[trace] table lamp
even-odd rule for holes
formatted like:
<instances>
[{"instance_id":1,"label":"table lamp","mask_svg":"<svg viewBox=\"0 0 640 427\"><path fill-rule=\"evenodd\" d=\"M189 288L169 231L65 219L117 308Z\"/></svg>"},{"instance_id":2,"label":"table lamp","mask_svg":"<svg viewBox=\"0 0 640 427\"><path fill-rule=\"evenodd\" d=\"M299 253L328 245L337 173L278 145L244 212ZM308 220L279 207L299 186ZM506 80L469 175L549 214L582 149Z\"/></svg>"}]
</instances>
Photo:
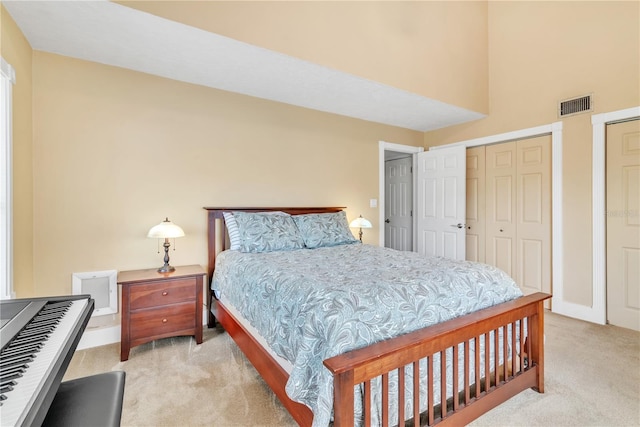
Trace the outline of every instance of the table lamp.
<instances>
[{"instance_id":1,"label":"table lamp","mask_svg":"<svg viewBox=\"0 0 640 427\"><path fill-rule=\"evenodd\" d=\"M372 226L371 222L364 218L363 218L361 214L359 217L350 222L349 226L353 228L359 228L359 240L362 242L363 231L361 230L364 228L372 228Z\"/></svg>"},{"instance_id":2,"label":"table lamp","mask_svg":"<svg viewBox=\"0 0 640 427\"><path fill-rule=\"evenodd\" d=\"M148 233L147 237L160 239L165 238L163 245L165 254L164 257L164 265L156 271L160 273L167 273L175 271L175 268L169 265L169 257L168 253L170 245L169 239L173 237L175 245L175 238L185 236L184 232L181 227L178 226L169 221L167 216L167 218L159 224L151 228Z\"/></svg>"}]
</instances>

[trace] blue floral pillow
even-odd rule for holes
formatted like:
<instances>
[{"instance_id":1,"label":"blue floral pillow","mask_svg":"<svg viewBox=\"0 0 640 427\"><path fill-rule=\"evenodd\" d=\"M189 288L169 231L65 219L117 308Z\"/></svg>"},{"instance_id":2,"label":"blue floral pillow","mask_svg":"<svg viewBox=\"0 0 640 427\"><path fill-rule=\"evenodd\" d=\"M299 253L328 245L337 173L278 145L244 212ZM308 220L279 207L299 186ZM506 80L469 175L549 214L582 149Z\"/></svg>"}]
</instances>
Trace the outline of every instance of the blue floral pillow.
<instances>
[{"instance_id":1,"label":"blue floral pillow","mask_svg":"<svg viewBox=\"0 0 640 427\"><path fill-rule=\"evenodd\" d=\"M304 242L291 216L282 212L278 213L270 212L259 213L237 212L232 212L237 225L240 243L239 251L254 253L292 250L304 248Z\"/></svg>"},{"instance_id":2,"label":"blue floral pillow","mask_svg":"<svg viewBox=\"0 0 640 427\"><path fill-rule=\"evenodd\" d=\"M297 215L293 217L307 248L315 248L345 244L359 243L359 240L354 237L348 225L346 214L344 211L333 213Z\"/></svg>"}]
</instances>

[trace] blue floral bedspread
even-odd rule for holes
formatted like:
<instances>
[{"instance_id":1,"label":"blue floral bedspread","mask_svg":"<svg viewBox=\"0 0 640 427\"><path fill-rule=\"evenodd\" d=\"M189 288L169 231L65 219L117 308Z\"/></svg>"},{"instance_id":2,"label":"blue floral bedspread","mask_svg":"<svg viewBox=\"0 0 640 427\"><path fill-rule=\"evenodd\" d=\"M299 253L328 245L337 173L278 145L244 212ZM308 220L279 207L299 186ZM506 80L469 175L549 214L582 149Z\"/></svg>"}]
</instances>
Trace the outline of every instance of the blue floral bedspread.
<instances>
[{"instance_id":1,"label":"blue floral bedspread","mask_svg":"<svg viewBox=\"0 0 640 427\"><path fill-rule=\"evenodd\" d=\"M514 281L505 273L494 267L484 264L433 257L426 258L418 254L358 243L325 248L263 253L244 253L226 250L217 257L212 289L229 300L260 333L275 352L290 362L293 367L286 389L289 397L310 407L314 414L314 426L329 425L333 403L333 377L323 364L323 360L336 355L519 297L522 293Z\"/></svg>"}]
</instances>

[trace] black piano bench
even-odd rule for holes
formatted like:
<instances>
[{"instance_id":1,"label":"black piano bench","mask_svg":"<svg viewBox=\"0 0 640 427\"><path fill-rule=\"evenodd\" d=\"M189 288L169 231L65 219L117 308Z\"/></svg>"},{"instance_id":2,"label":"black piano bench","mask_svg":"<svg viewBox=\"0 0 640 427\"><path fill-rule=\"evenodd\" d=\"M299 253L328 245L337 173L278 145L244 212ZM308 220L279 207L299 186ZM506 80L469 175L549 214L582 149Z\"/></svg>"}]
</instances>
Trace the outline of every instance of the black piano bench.
<instances>
[{"instance_id":1,"label":"black piano bench","mask_svg":"<svg viewBox=\"0 0 640 427\"><path fill-rule=\"evenodd\" d=\"M49 410L42 425L49 427L57 426L72 427L120 427L125 381L125 371L115 371L85 377L67 381L61 383Z\"/></svg>"}]
</instances>

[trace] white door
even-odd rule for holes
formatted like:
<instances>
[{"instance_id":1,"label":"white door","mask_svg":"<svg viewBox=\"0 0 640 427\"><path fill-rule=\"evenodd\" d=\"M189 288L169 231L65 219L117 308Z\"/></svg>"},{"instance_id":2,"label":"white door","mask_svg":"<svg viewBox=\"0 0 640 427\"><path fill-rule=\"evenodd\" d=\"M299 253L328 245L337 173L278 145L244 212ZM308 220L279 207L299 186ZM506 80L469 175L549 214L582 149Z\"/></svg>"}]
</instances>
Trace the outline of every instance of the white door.
<instances>
[{"instance_id":1,"label":"white door","mask_svg":"<svg viewBox=\"0 0 640 427\"><path fill-rule=\"evenodd\" d=\"M413 202L413 186L412 165L413 161L412 156L386 161L385 168L385 246L394 249L406 251L413 251L413 220L412 216Z\"/></svg>"},{"instance_id":2,"label":"white door","mask_svg":"<svg viewBox=\"0 0 640 427\"><path fill-rule=\"evenodd\" d=\"M606 183L607 277L607 319L610 324L640 331L640 121L633 121L607 126L606 147Z\"/></svg>"},{"instance_id":3,"label":"white door","mask_svg":"<svg viewBox=\"0 0 640 427\"><path fill-rule=\"evenodd\" d=\"M417 246L419 254L441 256L461 260L465 259L465 199L466 151L464 146L457 146L448 148L432 150L417 154L417 162L418 166L417 177L418 186L416 214L418 215L417 222Z\"/></svg>"}]
</instances>

